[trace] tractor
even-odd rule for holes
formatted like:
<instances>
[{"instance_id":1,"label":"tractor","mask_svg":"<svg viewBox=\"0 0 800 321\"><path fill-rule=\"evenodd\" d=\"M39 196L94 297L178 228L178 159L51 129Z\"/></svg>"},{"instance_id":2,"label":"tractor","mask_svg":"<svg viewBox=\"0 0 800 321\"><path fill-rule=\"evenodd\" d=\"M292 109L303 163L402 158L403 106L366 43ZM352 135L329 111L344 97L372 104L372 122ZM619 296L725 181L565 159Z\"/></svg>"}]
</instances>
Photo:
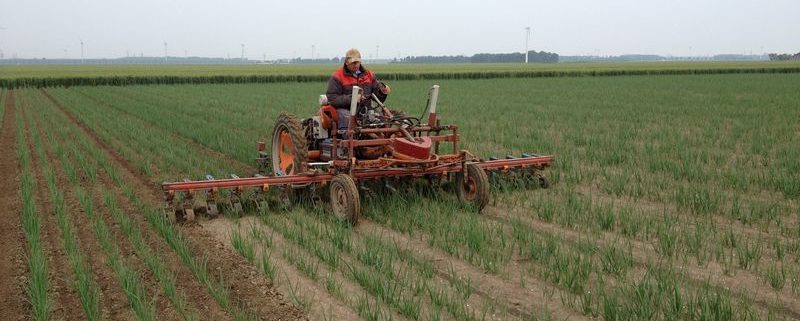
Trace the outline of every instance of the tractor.
<instances>
[{"instance_id":1,"label":"tractor","mask_svg":"<svg viewBox=\"0 0 800 321\"><path fill-rule=\"evenodd\" d=\"M191 221L195 219L194 193L205 193L205 206L199 207L212 217L219 214L219 203L235 212L241 213L245 189L254 190L256 207L263 207L266 192L273 186L279 186L287 195L299 191L328 189L332 212L338 219L356 225L361 215L360 190L365 189L363 184L370 181L385 182L422 178L439 182L452 182L458 199L480 212L489 202L489 175L517 174L536 181L543 188L549 187L549 181L542 171L553 163L553 157L527 153L514 157L480 159L466 150L459 149L458 126L451 124L441 124L436 111L439 89L437 84L430 88L426 107L420 118L390 109L372 94L368 104L359 104L360 87L354 85L349 119L340 119L334 107L329 105L325 95L320 96L318 113L309 118L301 119L290 113L281 113L276 120L272 133L272 144L269 153L264 142L258 142L256 162L259 172L252 177L242 178L232 174L230 178L217 179L207 175L206 180L163 183L166 215L172 220L184 220ZM228 197L221 197L220 190L230 190ZM349 126L339 126L344 121Z\"/></svg>"}]
</instances>

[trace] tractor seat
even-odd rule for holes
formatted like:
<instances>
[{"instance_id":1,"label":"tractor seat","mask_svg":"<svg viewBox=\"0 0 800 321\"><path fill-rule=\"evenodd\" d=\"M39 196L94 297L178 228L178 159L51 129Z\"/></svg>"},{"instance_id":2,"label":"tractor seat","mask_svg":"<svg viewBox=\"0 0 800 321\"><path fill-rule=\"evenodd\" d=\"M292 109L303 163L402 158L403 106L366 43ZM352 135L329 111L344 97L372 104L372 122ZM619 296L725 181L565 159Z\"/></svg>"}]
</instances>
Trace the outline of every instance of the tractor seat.
<instances>
[{"instance_id":1,"label":"tractor seat","mask_svg":"<svg viewBox=\"0 0 800 321\"><path fill-rule=\"evenodd\" d=\"M338 122L338 115L336 109L330 105L326 105L321 107L319 112L320 120L322 127L326 129L330 129L333 128L333 121Z\"/></svg>"}]
</instances>

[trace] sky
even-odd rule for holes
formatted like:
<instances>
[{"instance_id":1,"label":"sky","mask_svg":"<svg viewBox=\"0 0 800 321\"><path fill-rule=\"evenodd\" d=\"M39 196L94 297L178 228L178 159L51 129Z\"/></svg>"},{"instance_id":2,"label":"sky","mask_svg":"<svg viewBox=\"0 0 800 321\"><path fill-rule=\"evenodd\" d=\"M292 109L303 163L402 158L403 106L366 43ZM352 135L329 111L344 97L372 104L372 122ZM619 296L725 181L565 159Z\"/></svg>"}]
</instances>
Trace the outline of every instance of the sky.
<instances>
[{"instance_id":1,"label":"sky","mask_svg":"<svg viewBox=\"0 0 800 321\"><path fill-rule=\"evenodd\" d=\"M363 58L387 58L430 55L472 55L476 53L524 52L526 45L526 26L531 30L527 45L530 50L554 52L560 55L587 55L608 56L628 54L655 54L667 56L705 56L722 54L798 53L800 49L800 0L621 0L479 1L465 0L423 1L417 0L355 1L291 0L286 1L130 0L0 0L0 49L6 58L81 58L81 41L84 41L84 58L114 58L127 56L164 56L165 50L169 56L242 57L242 46L247 59L308 58L339 58L350 47L360 48Z\"/></svg>"}]
</instances>

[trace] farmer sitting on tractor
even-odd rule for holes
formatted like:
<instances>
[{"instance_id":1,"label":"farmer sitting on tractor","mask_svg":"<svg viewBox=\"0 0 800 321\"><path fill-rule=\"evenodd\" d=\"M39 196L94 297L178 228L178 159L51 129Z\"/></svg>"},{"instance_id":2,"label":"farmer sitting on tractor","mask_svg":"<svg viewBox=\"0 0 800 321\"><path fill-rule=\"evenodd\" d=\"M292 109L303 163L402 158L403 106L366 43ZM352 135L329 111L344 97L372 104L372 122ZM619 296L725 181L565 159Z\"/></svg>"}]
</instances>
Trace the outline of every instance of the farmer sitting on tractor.
<instances>
[{"instance_id":1,"label":"farmer sitting on tractor","mask_svg":"<svg viewBox=\"0 0 800 321\"><path fill-rule=\"evenodd\" d=\"M338 129L345 129L349 126L347 121L340 121L350 119L350 108L353 86L358 86L363 89L358 99L359 105L364 105L368 104L373 93L381 102L385 101L388 95L391 91L390 87L377 79L373 72L364 67L361 63L361 57L360 53L357 49L353 48L346 52L344 65L334 72L328 82L326 94L329 104L336 108L339 120L338 125Z\"/></svg>"}]
</instances>

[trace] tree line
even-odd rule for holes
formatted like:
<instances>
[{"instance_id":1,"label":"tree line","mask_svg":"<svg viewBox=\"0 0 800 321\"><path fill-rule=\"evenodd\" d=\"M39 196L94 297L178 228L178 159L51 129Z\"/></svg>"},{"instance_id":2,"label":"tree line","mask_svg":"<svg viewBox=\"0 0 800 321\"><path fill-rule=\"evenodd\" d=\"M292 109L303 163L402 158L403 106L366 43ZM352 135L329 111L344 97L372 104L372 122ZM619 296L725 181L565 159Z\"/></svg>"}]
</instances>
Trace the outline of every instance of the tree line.
<instances>
[{"instance_id":1,"label":"tree line","mask_svg":"<svg viewBox=\"0 0 800 321\"><path fill-rule=\"evenodd\" d=\"M409 56L402 58L393 60L392 63L482 63L525 63L525 54L520 52L513 53L480 53L469 56L460 55L454 56ZM559 54L533 50L528 52L528 61L534 63L557 63L559 60Z\"/></svg>"},{"instance_id":2,"label":"tree line","mask_svg":"<svg viewBox=\"0 0 800 321\"><path fill-rule=\"evenodd\" d=\"M770 53L769 56L770 61L777 61L796 60L800 60L800 52L793 55L789 54L785 54Z\"/></svg>"}]
</instances>

